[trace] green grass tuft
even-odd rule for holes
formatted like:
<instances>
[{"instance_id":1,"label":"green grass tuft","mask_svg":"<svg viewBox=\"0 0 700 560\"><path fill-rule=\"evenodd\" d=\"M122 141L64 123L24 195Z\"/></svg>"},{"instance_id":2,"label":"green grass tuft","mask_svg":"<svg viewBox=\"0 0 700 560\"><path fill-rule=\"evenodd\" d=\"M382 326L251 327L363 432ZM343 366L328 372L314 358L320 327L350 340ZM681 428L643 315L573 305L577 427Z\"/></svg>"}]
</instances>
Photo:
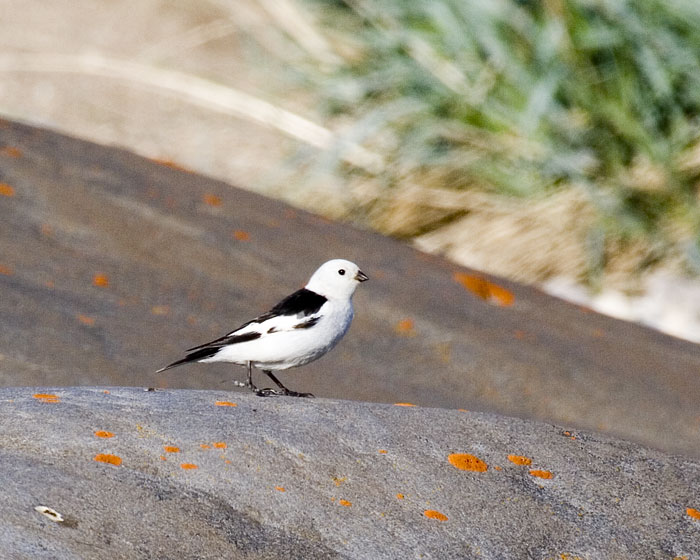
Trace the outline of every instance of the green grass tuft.
<instances>
[{"instance_id":1,"label":"green grass tuft","mask_svg":"<svg viewBox=\"0 0 700 560\"><path fill-rule=\"evenodd\" d=\"M541 196L560 188L583 188L602 216L598 227L606 240L646 239L655 253L685 248L688 265L698 268L700 239L700 4L695 0L649 0L642 2L619 0L438 0L411 2L354 0L310 2L306 6L313 9L343 62L327 71L308 69L308 80L323 93L323 107L329 117L351 118L358 125L351 133L384 156L389 163L380 182L388 188L405 180L456 190L474 189L519 197ZM590 262L605 262L594 255Z\"/></svg>"}]
</instances>

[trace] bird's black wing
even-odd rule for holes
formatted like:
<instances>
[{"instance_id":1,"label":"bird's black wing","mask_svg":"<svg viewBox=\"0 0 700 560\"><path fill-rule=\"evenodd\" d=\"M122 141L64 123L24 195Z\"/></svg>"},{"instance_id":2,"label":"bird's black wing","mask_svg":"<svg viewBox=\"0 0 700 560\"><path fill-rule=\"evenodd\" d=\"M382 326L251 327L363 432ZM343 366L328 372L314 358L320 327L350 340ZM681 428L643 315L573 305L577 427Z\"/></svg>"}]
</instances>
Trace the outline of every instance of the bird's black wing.
<instances>
[{"instance_id":1,"label":"bird's black wing","mask_svg":"<svg viewBox=\"0 0 700 560\"><path fill-rule=\"evenodd\" d=\"M317 313L327 300L327 298L306 288L302 288L282 300L269 311L263 314L245 325L255 322L261 322L276 316L297 316L301 318Z\"/></svg>"},{"instance_id":2,"label":"bird's black wing","mask_svg":"<svg viewBox=\"0 0 700 560\"><path fill-rule=\"evenodd\" d=\"M306 288L302 288L282 300L270 310L251 320L245 323L233 331L222 337L204 344L196 346L187 350L189 352L205 348L219 348L226 345L252 340L259 337L261 333L249 332L241 334L237 334L242 329L254 323L261 323L277 316L297 316L301 318L317 313L328 299Z\"/></svg>"}]
</instances>

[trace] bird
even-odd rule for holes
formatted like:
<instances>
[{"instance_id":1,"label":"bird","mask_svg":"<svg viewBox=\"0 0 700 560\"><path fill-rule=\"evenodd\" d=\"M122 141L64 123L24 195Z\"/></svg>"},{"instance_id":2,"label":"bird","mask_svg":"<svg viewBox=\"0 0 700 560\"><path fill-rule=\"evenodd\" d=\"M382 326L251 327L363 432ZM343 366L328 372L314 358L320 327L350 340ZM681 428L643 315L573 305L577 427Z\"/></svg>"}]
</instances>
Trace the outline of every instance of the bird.
<instances>
[{"instance_id":1,"label":"bird","mask_svg":"<svg viewBox=\"0 0 700 560\"><path fill-rule=\"evenodd\" d=\"M260 397L277 396L313 397L312 393L304 393L288 390L271 371L283 370L307 364L321 357L334 348L347 332L354 316L352 297L359 284L369 279L355 263L342 259L333 259L322 264L313 274L305 286L286 297L269 310L218 339L188 349L184 357L158 370L157 373L185 364L195 362L203 363L226 362L245 366L247 370L247 382L236 384L246 387ZM252 381L252 367L262 370L279 388L258 389Z\"/></svg>"}]
</instances>

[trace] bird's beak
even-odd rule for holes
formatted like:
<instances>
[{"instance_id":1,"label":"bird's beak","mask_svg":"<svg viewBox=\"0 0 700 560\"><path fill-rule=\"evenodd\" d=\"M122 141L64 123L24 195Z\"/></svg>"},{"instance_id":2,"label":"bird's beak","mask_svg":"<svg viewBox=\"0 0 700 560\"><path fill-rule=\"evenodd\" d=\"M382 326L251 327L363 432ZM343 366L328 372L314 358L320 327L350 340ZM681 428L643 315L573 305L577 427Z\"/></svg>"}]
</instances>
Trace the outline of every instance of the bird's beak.
<instances>
[{"instance_id":1,"label":"bird's beak","mask_svg":"<svg viewBox=\"0 0 700 560\"><path fill-rule=\"evenodd\" d=\"M357 275L356 273L355 279L360 282L363 282L369 279L369 277L361 271L358 270Z\"/></svg>"}]
</instances>

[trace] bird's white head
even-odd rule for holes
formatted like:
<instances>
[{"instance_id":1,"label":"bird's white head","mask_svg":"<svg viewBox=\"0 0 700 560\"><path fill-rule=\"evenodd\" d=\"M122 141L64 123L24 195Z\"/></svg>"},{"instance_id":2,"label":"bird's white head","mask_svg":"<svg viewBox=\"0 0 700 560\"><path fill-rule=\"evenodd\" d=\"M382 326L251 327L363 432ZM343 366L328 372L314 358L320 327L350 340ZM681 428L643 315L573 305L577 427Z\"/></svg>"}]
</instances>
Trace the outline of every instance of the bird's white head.
<instances>
[{"instance_id":1,"label":"bird's white head","mask_svg":"<svg viewBox=\"0 0 700 560\"><path fill-rule=\"evenodd\" d=\"M357 265L349 261L341 259L335 259L327 262L322 265L314 272L306 286L306 288L328 298L333 298L342 299L351 298L358 284L367 280L368 278L359 268Z\"/></svg>"}]
</instances>

